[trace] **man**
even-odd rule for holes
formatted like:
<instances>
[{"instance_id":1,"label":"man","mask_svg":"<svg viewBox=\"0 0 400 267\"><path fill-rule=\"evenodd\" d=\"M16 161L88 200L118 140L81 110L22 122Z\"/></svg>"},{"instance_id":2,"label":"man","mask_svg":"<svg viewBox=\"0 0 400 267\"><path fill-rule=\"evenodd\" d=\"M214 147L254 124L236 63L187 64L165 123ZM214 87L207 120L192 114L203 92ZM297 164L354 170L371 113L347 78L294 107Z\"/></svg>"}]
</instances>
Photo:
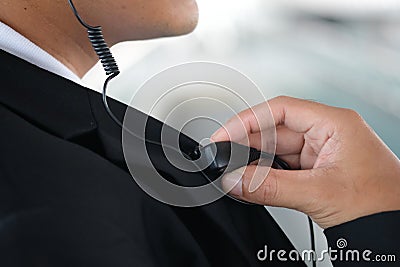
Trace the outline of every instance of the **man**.
<instances>
[{"instance_id":1,"label":"man","mask_svg":"<svg viewBox=\"0 0 400 267\"><path fill-rule=\"evenodd\" d=\"M292 251L293 247L274 221L261 206L247 206L226 198L200 208L175 208L159 203L143 192L132 180L125 164L121 147L121 130L109 117L102 104L101 95L77 84L79 80L97 60L83 29L74 17L66 1L52 1L0 0L1 74L0 114L2 125L0 136L1 157L0 166L0 258L1 266L265 266L305 266L301 261L284 261L272 256L268 262L257 261L257 252L267 244L270 250ZM329 171L336 168L308 171L307 177L298 176L306 172L275 172L258 191L248 191L250 167L243 177L235 173L224 178L234 195L245 200L266 204L296 208L310 214L322 226L331 227L328 237L331 244L344 233L356 248L374 248L376 253L399 253L385 250L393 247L393 240L388 233L392 231L397 237L398 199L398 161L369 130L364 129L359 149L373 143L372 153L378 151L382 161L393 171L384 173L392 186L388 186L374 175L366 176L374 184L361 187L375 194L382 205L372 205L369 198L361 197L355 199L370 201L360 209L349 213L344 200L338 204L334 191L321 203L312 196L328 192L316 186L306 187L299 179L313 180L308 174ZM198 21L195 1L184 0L78 1L74 4L89 24L103 26L107 40L111 45L123 41L183 34L192 31ZM292 153L284 156L293 166L311 168L318 163L332 163L315 150L321 146L306 147L319 141L302 142L311 136L297 131L290 122L289 110L299 106L298 114L315 112L331 123L337 121L339 112L343 117L343 121L311 129L324 136L324 126L329 125L334 129L344 124L366 126L357 118L327 107L285 98L272 100L277 122L293 131L285 140L294 142L285 148ZM342 193L353 182L362 183L360 163L356 166L354 175L336 180L334 174L318 176L319 179L332 179L328 186L335 185L340 191L339 198L363 195L352 189L349 194ZM115 101L110 101L112 108L121 119L127 107ZM351 160L350 156L342 171L350 174ZM229 139L219 131L214 137L216 141ZM248 110L241 114L243 120L252 121ZM234 120L226 127L234 131L239 122ZM167 178L182 183L182 178L172 174ZM156 121L150 128L154 132L161 130ZM394 211L365 218L360 217L385 211ZM323 213L334 210L342 217ZM146 115L137 112L138 120ZM280 184L285 186L279 189L272 186ZM343 261L344 267L354 263ZM281 136L278 130L278 149ZM385 192L389 192L390 197L385 199ZM295 188L288 181L298 184ZM188 137L184 142L193 142ZM250 133L256 133L252 127Z\"/></svg>"},{"instance_id":2,"label":"man","mask_svg":"<svg viewBox=\"0 0 400 267\"><path fill-rule=\"evenodd\" d=\"M1 156L0 165L0 266L8 266L238 266L257 266L265 264L257 259L257 252L267 244L272 248L292 250L292 245L272 218L262 206L246 206L226 197L205 207L187 209L168 206L153 199L139 188L130 175L122 153L121 128L112 121L103 107L101 95L79 85L79 80L98 60L87 38L87 32L77 21L67 1L50 1L0 0L0 63L1 83L0 106L1 129L0 138ZM125 41L183 34L192 31L196 25L198 14L196 3L191 0L139 0L91 1L75 0L75 5L87 23L103 26L106 38L110 45ZM121 120L127 107L110 99L111 108ZM274 259L270 262L274 266L288 266L288 263ZM303 262L289 262L289 266L304 266ZM160 131L158 124L149 127L152 132ZM185 177L168 177L173 180ZM138 117L145 116L137 111Z\"/></svg>"}]
</instances>

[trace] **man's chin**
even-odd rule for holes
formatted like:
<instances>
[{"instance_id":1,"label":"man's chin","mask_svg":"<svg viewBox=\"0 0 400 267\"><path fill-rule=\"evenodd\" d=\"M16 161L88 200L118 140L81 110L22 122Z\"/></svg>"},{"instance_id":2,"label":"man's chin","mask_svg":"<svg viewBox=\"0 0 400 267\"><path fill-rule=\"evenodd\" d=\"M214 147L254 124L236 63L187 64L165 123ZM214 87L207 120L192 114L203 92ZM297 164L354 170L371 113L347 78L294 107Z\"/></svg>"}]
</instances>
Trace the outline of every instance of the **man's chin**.
<instances>
[{"instance_id":1,"label":"man's chin","mask_svg":"<svg viewBox=\"0 0 400 267\"><path fill-rule=\"evenodd\" d=\"M175 20L175 23L167 25L170 27L167 27L157 32L152 32L154 33L139 39L152 39L168 37L173 37L180 36L192 33L196 28L198 24L198 16L196 15L191 18L184 21L183 20L179 22Z\"/></svg>"},{"instance_id":2,"label":"man's chin","mask_svg":"<svg viewBox=\"0 0 400 267\"><path fill-rule=\"evenodd\" d=\"M171 25L171 26L169 30L170 32L164 37L174 36L178 36L188 34L194 31L196 28L198 24L199 18L199 10L196 1L194 1L190 4L193 6L187 9L191 11L177 18L174 18L174 23L169 24Z\"/></svg>"},{"instance_id":3,"label":"man's chin","mask_svg":"<svg viewBox=\"0 0 400 267\"><path fill-rule=\"evenodd\" d=\"M199 10L196 1L189 0L187 6L186 4L179 7L179 9L174 9L171 13L167 13L168 15L152 21L148 24L141 27L139 27L136 25L131 27L137 27L135 32L131 32L129 27L125 28L116 40L118 41L113 44L120 42L127 41L144 40L160 38L165 37L171 37L185 35L190 33L194 31L198 25L199 17ZM130 34L125 33L130 32Z\"/></svg>"},{"instance_id":4,"label":"man's chin","mask_svg":"<svg viewBox=\"0 0 400 267\"><path fill-rule=\"evenodd\" d=\"M188 34L193 32L196 28L198 24L198 15L197 17L192 19L193 20L189 22L191 23L187 23L178 30L174 32L171 32L171 34L167 36L178 36Z\"/></svg>"}]
</instances>

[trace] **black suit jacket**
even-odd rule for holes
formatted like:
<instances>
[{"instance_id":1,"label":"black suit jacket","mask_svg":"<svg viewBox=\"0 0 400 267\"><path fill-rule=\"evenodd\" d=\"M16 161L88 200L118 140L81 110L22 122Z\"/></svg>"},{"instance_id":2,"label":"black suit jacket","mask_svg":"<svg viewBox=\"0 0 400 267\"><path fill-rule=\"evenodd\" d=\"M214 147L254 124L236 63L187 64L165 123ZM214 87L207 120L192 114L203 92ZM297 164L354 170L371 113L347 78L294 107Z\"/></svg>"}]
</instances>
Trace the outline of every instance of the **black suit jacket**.
<instances>
[{"instance_id":1,"label":"black suit jacket","mask_svg":"<svg viewBox=\"0 0 400 267\"><path fill-rule=\"evenodd\" d=\"M41 69L0 50L1 93L0 99L0 266L206 266L305 266L302 261L279 261L275 256L272 260L262 262L257 259L257 252L267 244L269 249L290 251L294 248L277 224L263 207L244 205L228 198L223 198L211 204L196 208L177 208L160 203L143 192L132 179L125 164L121 146L121 130L106 114L99 94ZM351 236L354 246L368 246L365 232L380 242L374 247L390 247L394 244L387 231L394 231L399 238L399 232L393 220L400 217L397 212L364 218L326 231L332 247L338 237ZM122 119L127 107L111 99L110 104L115 113ZM178 183L185 183L185 176L174 177L173 173L167 173L168 178ZM382 223L378 231L369 232L370 223ZM157 132L160 125L156 122L149 127ZM189 183L197 184L205 181L198 177ZM163 157L160 152L159 163L163 169ZM364 235L360 237L352 233L356 230ZM143 118L144 114L137 111L138 118ZM184 143L195 142L186 137ZM388 221L392 222L388 228Z\"/></svg>"},{"instance_id":2,"label":"black suit jacket","mask_svg":"<svg viewBox=\"0 0 400 267\"><path fill-rule=\"evenodd\" d=\"M0 266L203 266L260 266L266 264L257 260L256 253L266 244L277 249L293 249L292 245L276 223L263 207L243 205L226 197L212 204L197 208L177 208L160 203L142 191L132 179L125 164L121 146L121 128L113 122L105 112L100 94L45 71L1 50L0 118L1 122L0 141L1 154L0 171ZM109 100L113 110L121 119L127 107L116 101ZM271 262L272 266L287 266L287 263ZM291 266L304 266L303 262L295 262ZM153 128L157 131L157 125L149 126ZM138 112L139 118L144 115Z\"/></svg>"}]
</instances>

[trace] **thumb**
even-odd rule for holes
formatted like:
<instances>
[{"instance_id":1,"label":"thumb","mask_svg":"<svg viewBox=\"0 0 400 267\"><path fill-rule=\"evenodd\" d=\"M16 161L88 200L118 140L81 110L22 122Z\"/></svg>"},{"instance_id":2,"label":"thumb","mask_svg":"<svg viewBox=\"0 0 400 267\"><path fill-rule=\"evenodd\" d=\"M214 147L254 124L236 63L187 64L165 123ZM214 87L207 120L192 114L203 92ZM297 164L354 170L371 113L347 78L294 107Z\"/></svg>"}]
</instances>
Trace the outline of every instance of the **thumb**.
<instances>
[{"instance_id":1,"label":"thumb","mask_svg":"<svg viewBox=\"0 0 400 267\"><path fill-rule=\"evenodd\" d=\"M222 185L225 192L230 192L231 195L242 200L263 205L282 207L304 211L308 209L309 205L315 201L317 196L321 194L323 187L319 185L318 181L323 179L314 179L323 173L318 169L296 171L278 170L267 167L257 166L247 166L225 175L222 180Z\"/></svg>"}]
</instances>

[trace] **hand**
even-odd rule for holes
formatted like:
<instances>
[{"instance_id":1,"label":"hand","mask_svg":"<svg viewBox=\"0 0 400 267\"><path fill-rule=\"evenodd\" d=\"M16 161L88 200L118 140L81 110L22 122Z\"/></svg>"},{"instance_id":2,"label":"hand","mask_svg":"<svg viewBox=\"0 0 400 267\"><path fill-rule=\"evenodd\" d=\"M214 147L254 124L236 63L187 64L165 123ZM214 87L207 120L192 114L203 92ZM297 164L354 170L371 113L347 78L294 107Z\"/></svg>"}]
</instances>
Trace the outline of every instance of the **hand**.
<instances>
[{"instance_id":1,"label":"hand","mask_svg":"<svg viewBox=\"0 0 400 267\"><path fill-rule=\"evenodd\" d=\"M258 138L265 129L260 128L256 120L256 116L270 107L277 129L277 143L276 154L288 162L295 171L278 170L257 166L248 166L226 175L222 179L224 189L233 188L229 194L243 200L264 205L284 207L301 211L308 215L323 228L331 227L365 216L386 211L400 210L400 161L357 113L351 110L332 107L313 102L287 97L279 97L242 112L227 122L224 128L219 129L211 138L214 142L231 140L237 142L249 137L250 145L261 147ZM248 189L252 176L265 178L261 186L253 192ZM241 130L244 126L246 131Z\"/></svg>"}]
</instances>

